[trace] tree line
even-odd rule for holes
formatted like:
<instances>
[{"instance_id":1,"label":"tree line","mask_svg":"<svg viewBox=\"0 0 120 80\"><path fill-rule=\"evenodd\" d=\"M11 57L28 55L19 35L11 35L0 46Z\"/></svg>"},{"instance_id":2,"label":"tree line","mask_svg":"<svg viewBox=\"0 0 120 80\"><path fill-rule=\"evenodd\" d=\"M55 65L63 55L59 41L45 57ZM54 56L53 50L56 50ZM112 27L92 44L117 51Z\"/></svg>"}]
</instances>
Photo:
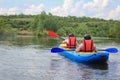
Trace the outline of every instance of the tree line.
<instances>
[{"instance_id":1,"label":"tree line","mask_svg":"<svg viewBox=\"0 0 120 80\"><path fill-rule=\"evenodd\" d=\"M66 36L70 33L74 33L77 36L82 36L86 34L91 34L92 36L99 37L109 37L120 38L120 29L119 24L120 26L120 21L118 20L108 20L97 18L92 18L84 16L82 17L71 16L63 17L52 15L51 13L45 14L47 13L43 11L39 14L35 15L26 15L22 14L16 15L11 15L7 16L1 15L0 18L0 34L18 34L19 32L24 30L27 31L31 32L33 35L40 36L45 36L47 35L47 31L51 30L54 31L61 36Z\"/></svg>"}]
</instances>

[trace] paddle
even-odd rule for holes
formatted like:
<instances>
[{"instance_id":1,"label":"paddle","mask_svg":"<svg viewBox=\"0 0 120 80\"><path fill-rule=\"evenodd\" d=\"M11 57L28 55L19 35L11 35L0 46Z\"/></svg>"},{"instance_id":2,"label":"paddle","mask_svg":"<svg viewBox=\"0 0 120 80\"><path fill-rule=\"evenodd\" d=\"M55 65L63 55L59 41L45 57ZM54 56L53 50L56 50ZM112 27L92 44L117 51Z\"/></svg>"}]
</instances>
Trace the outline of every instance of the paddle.
<instances>
[{"instance_id":1,"label":"paddle","mask_svg":"<svg viewBox=\"0 0 120 80\"><path fill-rule=\"evenodd\" d=\"M108 48L106 49L98 49L98 51L106 51L110 53L117 53L118 51L118 49L116 48Z\"/></svg>"},{"instance_id":2,"label":"paddle","mask_svg":"<svg viewBox=\"0 0 120 80\"><path fill-rule=\"evenodd\" d=\"M52 53L56 53L66 51L75 51L73 50L65 50L61 48L55 47L56 48L52 48L51 51Z\"/></svg>"},{"instance_id":3,"label":"paddle","mask_svg":"<svg viewBox=\"0 0 120 80\"><path fill-rule=\"evenodd\" d=\"M48 31L48 35L50 35L50 36L55 38L59 38L63 40L65 40L65 38L59 36L53 31Z\"/></svg>"},{"instance_id":4,"label":"paddle","mask_svg":"<svg viewBox=\"0 0 120 80\"><path fill-rule=\"evenodd\" d=\"M118 51L118 49L116 48L109 48L105 49L101 49L97 51L106 51L110 53L117 53ZM65 50L61 48L55 47L56 48L52 48L51 51L52 53L56 53L66 51L74 51L72 50Z\"/></svg>"}]
</instances>

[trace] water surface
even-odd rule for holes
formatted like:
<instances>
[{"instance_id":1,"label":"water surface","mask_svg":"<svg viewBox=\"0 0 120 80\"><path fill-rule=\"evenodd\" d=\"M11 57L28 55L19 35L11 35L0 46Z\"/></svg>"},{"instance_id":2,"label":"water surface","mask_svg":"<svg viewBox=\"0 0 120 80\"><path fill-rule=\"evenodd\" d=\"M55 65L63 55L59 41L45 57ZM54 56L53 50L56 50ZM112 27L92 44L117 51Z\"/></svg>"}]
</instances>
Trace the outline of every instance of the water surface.
<instances>
[{"instance_id":1,"label":"water surface","mask_svg":"<svg viewBox=\"0 0 120 80\"><path fill-rule=\"evenodd\" d=\"M120 53L116 54L110 53L110 56L108 62L104 64L87 64L77 63L72 61L67 58L56 53L51 53L50 50L53 47L57 47L61 41L61 40L48 37L39 38L31 36L18 36L16 37L1 37L0 40L0 80L120 80ZM99 48L104 48L115 47L119 49L120 49L120 45L119 40L106 38L94 38L96 45Z\"/></svg>"}]
</instances>

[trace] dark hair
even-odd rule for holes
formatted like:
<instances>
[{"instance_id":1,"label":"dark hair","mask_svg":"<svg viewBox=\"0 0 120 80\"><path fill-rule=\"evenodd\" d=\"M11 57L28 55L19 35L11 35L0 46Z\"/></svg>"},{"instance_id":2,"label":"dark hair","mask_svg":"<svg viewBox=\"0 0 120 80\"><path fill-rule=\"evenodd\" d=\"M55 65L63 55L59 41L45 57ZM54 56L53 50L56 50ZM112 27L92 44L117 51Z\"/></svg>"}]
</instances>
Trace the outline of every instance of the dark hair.
<instances>
[{"instance_id":1,"label":"dark hair","mask_svg":"<svg viewBox=\"0 0 120 80\"><path fill-rule=\"evenodd\" d=\"M91 39L91 35L87 34L84 36L84 39L88 40Z\"/></svg>"},{"instance_id":2,"label":"dark hair","mask_svg":"<svg viewBox=\"0 0 120 80\"><path fill-rule=\"evenodd\" d=\"M70 37L74 36L74 34L72 33L70 33L69 36Z\"/></svg>"}]
</instances>

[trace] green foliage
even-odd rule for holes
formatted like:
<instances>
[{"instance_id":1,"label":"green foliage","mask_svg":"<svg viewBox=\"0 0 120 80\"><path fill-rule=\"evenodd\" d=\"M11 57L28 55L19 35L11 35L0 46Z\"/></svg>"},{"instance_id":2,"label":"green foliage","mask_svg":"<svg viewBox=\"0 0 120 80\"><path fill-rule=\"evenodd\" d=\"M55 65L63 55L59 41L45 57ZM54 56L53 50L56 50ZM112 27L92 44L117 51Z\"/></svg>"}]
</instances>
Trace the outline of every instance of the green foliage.
<instances>
[{"instance_id":1,"label":"green foliage","mask_svg":"<svg viewBox=\"0 0 120 80\"><path fill-rule=\"evenodd\" d=\"M65 17L55 16L50 13L47 14L46 12L42 11L40 14L36 15L23 15L25 14L15 15L5 16L1 15L0 18L0 34L8 33L12 33L14 31L16 34L18 31L25 30L31 31L35 34L34 35L40 36L47 35L47 31L52 30L56 32L61 36L66 36L70 33L74 33L77 36L84 36L86 34L91 34L92 36L107 37L111 37L120 38L120 29L119 24L120 26L120 21L116 20L107 20L96 18L92 18L84 16L83 17L69 16Z\"/></svg>"},{"instance_id":2,"label":"green foliage","mask_svg":"<svg viewBox=\"0 0 120 80\"><path fill-rule=\"evenodd\" d=\"M119 32L120 28L120 25L119 27L120 23L120 22L116 22L116 23L112 25L112 26L109 30L109 37L111 37L120 38L120 30Z\"/></svg>"},{"instance_id":3,"label":"green foliage","mask_svg":"<svg viewBox=\"0 0 120 80\"><path fill-rule=\"evenodd\" d=\"M61 28L57 31L58 35L62 36L66 36L65 32L66 34L66 31L62 28Z\"/></svg>"}]
</instances>

